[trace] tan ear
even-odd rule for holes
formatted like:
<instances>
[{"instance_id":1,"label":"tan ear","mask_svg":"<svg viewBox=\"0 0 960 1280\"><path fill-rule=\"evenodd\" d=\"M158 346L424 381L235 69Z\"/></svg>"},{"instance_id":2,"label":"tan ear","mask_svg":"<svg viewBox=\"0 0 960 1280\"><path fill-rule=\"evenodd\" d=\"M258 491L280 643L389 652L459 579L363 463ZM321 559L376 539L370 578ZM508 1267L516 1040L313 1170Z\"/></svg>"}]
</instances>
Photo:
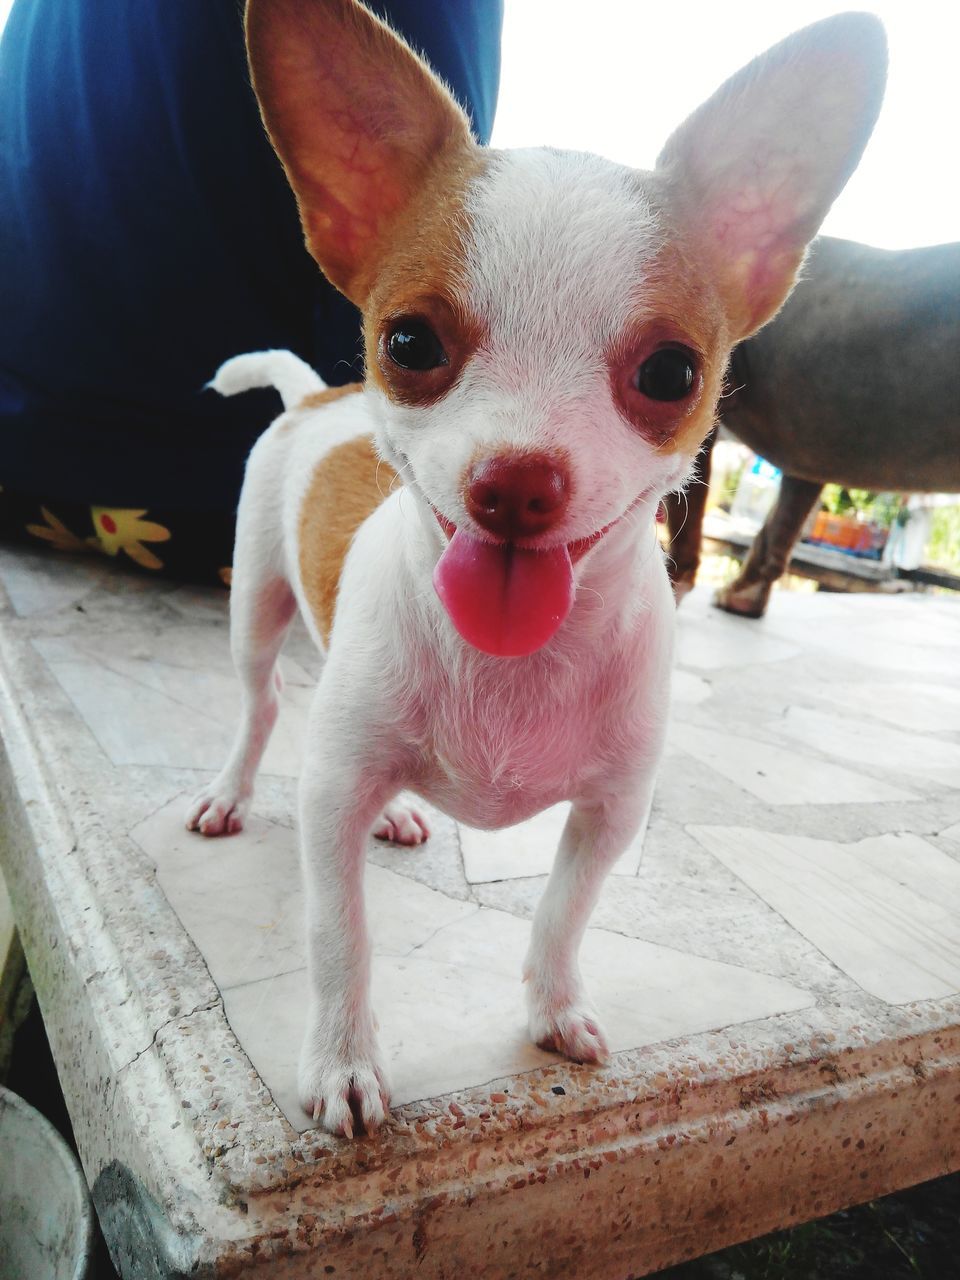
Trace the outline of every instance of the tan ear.
<instances>
[{"instance_id":1,"label":"tan ear","mask_svg":"<svg viewBox=\"0 0 960 1280\"><path fill-rule=\"evenodd\" d=\"M442 83L397 35L356 0L248 0L246 15L247 44L252 76L265 125L297 198L308 248L330 281L358 305L362 305L373 274L379 244L394 219L422 187L427 170L453 148L473 149L467 118Z\"/></svg>"},{"instance_id":2,"label":"tan ear","mask_svg":"<svg viewBox=\"0 0 960 1280\"><path fill-rule=\"evenodd\" d=\"M665 175L671 204L689 241L707 252L737 340L748 336L774 315L792 288L807 245L860 159L881 105L886 75L886 41L881 23L869 13L846 13L815 23L774 46L731 78L672 135L658 160L657 169Z\"/></svg>"}]
</instances>

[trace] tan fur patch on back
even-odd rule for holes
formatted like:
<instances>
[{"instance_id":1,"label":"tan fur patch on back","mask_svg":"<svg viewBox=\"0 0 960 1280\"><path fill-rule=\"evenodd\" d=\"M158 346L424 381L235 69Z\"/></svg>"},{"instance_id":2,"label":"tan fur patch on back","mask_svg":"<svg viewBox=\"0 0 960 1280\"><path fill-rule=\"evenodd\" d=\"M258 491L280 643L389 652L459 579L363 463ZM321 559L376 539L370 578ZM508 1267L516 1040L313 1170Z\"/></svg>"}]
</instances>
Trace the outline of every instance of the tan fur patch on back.
<instances>
[{"instance_id":1,"label":"tan fur patch on back","mask_svg":"<svg viewBox=\"0 0 960 1280\"><path fill-rule=\"evenodd\" d=\"M337 387L328 387L320 391L312 392L305 396L297 407L301 410L321 407L338 400L349 394L357 393L363 391L363 383L357 382Z\"/></svg>"},{"instance_id":2,"label":"tan fur patch on back","mask_svg":"<svg viewBox=\"0 0 960 1280\"><path fill-rule=\"evenodd\" d=\"M323 642L327 644L333 622L343 564L356 530L388 495L397 479L395 470L379 458L371 436L361 436L333 448L317 465L301 506L299 525L299 565L302 584ZM330 394L328 390L306 398L313 403Z\"/></svg>"}]
</instances>

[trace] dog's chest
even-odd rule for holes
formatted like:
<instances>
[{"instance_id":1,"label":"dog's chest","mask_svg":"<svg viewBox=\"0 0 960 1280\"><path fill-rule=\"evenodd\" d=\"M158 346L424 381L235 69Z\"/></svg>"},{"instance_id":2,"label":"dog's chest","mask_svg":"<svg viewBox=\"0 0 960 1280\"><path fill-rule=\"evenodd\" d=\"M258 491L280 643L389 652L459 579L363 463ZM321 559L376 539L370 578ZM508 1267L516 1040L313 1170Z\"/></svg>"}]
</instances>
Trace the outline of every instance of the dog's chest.
<instances>
[{"instance_id":1,"label":"dog's chest","mask_svg":"<svg viewBox=\"0 0 960 1280\"><path fill-rule=\"evenodd\" d=\"M522 820L559 801L577 796L604 765L605 744L622 739L628 730L623 709L614 711L603 680L566 677L528 678L513 674L490 679L482 667L470 682L441 678L429 689L428 700L419 701L421 768L416 787L424 797L458 820L484 829L506 826Z\"/></svg>"},{"instance_id":2,"label":"dog's chest","mask_svg":"<svg viewBox=\"0 0 960 1280\"><path fill-rule=\"evenodd\" d=\"M527 717L511 724L459 718L436 726L433 740L425 756L425 770L422 785L428 799L458 819L479 827L500 827L517 822L569 795L578 785L589 754L578 733L580 727L563 717Z\"/></svg>"}]
</instances>

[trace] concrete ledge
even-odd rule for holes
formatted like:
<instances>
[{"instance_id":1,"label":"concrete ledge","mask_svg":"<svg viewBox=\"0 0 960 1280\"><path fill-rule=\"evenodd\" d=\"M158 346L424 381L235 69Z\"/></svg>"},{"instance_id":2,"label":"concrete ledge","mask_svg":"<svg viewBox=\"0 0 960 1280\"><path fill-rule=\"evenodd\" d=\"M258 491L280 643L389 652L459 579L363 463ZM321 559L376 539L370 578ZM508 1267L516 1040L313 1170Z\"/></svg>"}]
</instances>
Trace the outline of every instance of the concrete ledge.
<instances>
[{"instance_id":1,"label":"concrete ledge","mask_svg":"<svg viewBox=\"0 0 960 1280\"><path fill-rule=\"evenodd\" d=\"M599 928L670 945L737 979L736 961L799 994L791 1010L626 1047L600 1072L539 1055L534 1066L399 1106L383 1134L348 1145L310 1128L279 1105L283 1081L272 1091L225 1017L216 938L188 932L158 881L157 859L144 851L143 827L167 840L156 815L195 782L191 769L116 764L95 737L48 655L76 632L77 622L59 604L46 613L0 617L2 863L90 1183L111 1250L124 1277L524 1277L630 1277L960 1167L960 997L950 994L895 1004L869 992L815 948L696 842L697 828L671 826L679 809L686 824L715 820L852 841L876 831L923 829L949 884L960 850L960 786L895 774L906 798L895 806L820 796L824 804L784 809L741 790L675 745L638 870L617 880L599 911ZM769 672L779 666L794 698L800 673L814 702L818 667L803 666L806 628L823 635L822 599L806 597L758 640L750 665L731 666L724 638L735 627L737 653L750 646L748 624L720 617L703 653L705 613L692 612L681 654L688 675L677 710L682 727L709 734L707 708L729 681L755 734L777 706ZM95 638L126 626L154 633L172 618L168 589L117 597L97 578L90 581L82 627ZM459 899L487 912L526 915L539 881L529 877L461 884ZM937 991L949 990L960 964L950 928L932 912L921 919L943 946ZM627 910L637 879L658 912L639 924ZM194 625L222 636L222 605L211 595ZM401 862L391 871L453 886L452 873ZM268 780L262 807L281 816L288 792ZM939 609L923 618L951 635L959 617ZM835 707L849 672L835 653ZM641 1005L649 978L639 972L626 976ZM930 740L956 747L960 732L939 728ZM747 670L760 690L753 701L742 694ZM883 776L866 764L860 782ZM705 738L680 739L699 752ZM276 848L292 834L271 833ZM887 610L912 601L880 601Z\"/></svg>"}]
</instances>

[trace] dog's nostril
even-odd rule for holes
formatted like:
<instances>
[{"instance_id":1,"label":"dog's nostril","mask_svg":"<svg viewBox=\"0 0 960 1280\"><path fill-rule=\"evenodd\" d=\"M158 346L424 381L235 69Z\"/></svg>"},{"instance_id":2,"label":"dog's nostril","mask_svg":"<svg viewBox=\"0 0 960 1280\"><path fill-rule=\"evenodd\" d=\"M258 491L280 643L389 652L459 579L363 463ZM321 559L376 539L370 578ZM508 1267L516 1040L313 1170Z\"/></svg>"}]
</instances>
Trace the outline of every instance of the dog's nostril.
<instances>
[{"instance_id":1,"label":"dog's nostril","mask_svg":"<svg viewBox=\"0 0 960 1280\"><path fill-rule=\"evenodd\" d=\"M473 503L479 508L491 514L495 514L502 504L502 495L492 487L481 484L474 484L471 488L470 495Z\"/></svg>"},{"instance_id":2,"label":"dog's nostril","mask_svg":"<svg viewBox=\"0 0 960 1280\"><path fill-rule=\"evenodd\" d=\"M546 531L559 521L567 505L569 480L566 469L542 454L516 457L495 457L477 465L471 473L464 493L468 510L476 522L489 531L506 538L533 536Z\"/></svg>"}]
</instances>

